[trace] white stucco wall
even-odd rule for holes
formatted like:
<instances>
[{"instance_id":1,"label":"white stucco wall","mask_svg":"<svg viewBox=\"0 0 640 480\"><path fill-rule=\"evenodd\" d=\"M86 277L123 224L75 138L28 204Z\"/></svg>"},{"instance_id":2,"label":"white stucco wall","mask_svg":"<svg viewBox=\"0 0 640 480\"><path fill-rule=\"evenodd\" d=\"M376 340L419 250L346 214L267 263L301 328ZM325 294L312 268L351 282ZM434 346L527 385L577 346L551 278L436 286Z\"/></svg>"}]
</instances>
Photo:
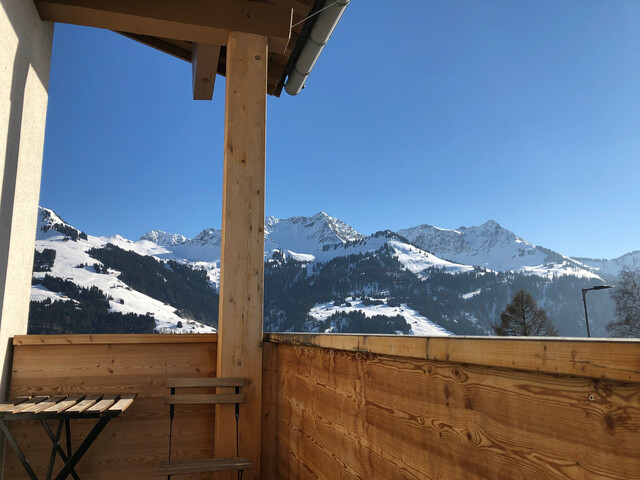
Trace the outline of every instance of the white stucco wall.
<instances>
[{"instance_id":1,"label":"white stucco wall","mask_svg":"<svg viewBox=\"0 0 640 480\"><path fill-rule=\"evenodd\" d=\"M7 348L13 335L26 333L38 203L48 94L48 86L53 30L53 24L40 21L32 0L0 0L0 355L0 366L2 370L0 396L5 397L11 349Z\"/></svg>"}]
</instances>

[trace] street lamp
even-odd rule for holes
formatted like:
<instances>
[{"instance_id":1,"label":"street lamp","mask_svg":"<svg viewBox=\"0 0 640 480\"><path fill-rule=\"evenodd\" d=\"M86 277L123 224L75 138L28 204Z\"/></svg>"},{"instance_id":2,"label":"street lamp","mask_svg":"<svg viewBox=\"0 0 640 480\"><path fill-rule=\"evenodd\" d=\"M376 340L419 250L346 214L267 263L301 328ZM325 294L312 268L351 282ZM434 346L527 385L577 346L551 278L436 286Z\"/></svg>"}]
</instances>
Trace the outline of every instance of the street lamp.
<instances>
[{"instance_id":1,"label":"street lamp","mask_svg":"<svg viewBox=\"0 0 640 480\"><path fill-rule=\"evenodd\" d=\"M591 290L600 290L613 288L613 286L609 285L599 285L589 288L583 288L582 291L582 295L584 306L586 324L588 337L590 337L590 333L588 317L586 299L586 293Z\"/></svg>"}]
</instances>

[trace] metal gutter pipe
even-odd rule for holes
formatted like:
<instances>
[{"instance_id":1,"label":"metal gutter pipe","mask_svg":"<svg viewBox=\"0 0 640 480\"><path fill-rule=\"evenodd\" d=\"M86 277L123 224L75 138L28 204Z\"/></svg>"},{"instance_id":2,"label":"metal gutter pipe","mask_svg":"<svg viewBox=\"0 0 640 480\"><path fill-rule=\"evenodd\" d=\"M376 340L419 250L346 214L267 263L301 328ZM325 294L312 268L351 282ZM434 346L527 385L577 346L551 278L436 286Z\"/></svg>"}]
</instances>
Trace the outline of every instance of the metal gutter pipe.
<instances>
[{"instance_id":1,"label":"metal gutter pipe","mask_svg":"<svg viewBox=\"0 0 640 480\"><path fill-rule=\"evenodd\" d=\"M287 93L291 95L297 95L304 87L305 83L322 51L332 34L346 8L351 0L325 0L323 8L318 14L309 36L291 72L288 77L284 87Z\"/></svg>"}]
</instances>

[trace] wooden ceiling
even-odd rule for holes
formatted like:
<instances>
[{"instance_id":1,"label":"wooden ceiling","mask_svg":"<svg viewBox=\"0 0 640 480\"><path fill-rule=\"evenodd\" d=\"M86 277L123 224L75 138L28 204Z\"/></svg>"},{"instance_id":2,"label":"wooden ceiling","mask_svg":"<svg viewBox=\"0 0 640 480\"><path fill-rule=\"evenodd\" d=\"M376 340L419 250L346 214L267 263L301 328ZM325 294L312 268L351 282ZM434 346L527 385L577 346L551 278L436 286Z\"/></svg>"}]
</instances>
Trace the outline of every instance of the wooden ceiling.
<instances>
[{"instance_id":1,"label":"wooden ceiling","mask_svg":"<svg viewBox=\"0 0 640 480\"><path fill-rule=\"evenodd\" d=\"M129 26L139 27L139 18L151 22L162 22L163 6L168 11L176 5L167 0L157 0L144 10L145 0L136 0L135 4L129 0L33 0L43 20L107 28L134 40L183 60L194 64L194 98L200 99L196 90L196 57L205 71L197 73L205 76L204 83L210 82L211 96L215 79L214 68L219 75L225 75L226 61L226 45L208 45L209 50L202 48L204 44L192 41L145 34L144 28L134 34ZM264 8L269 13L274 10L274 19L278 15L278 27L274 26L274 40L270 42L268 68L267 91L269 95L280 96L286 77L288 63L294 53L300 50L305 39L305 27L309 28L305 19L322 5L324 0L268 0L240 1L236 4L223 0L217 0L198 3L199 0L191 0L191 6L198 8L225 9L235 9L235 5L245 4L259 12ZM197 36L197 32L201 25L189 25L190 19L180 18L175 22L180 22L179 28L160 28L157 32L165 32L174 37ZM292 13L289 43L276 31L281 25L280 18ZM264 24L260 27L266 30L270 27L266 15L260 15L261 19L252 21ZM115 10L124 20L114 19L110 10ZM184 0L177 0L178 5L185 6ZM148 27L149 32L157 33L155 28ZM281 8L269 9L268 5ZM149 11L153 12L149 15L152 19L146 18ZM218 28L230 28L223 24ZM216 5L226 5L231 7L220 7ZM204 95L202 99L211 98ZM117 25L124 28L113 28ZM133 21L128 20L135 16Z\"/></svg>"}]
</instances>

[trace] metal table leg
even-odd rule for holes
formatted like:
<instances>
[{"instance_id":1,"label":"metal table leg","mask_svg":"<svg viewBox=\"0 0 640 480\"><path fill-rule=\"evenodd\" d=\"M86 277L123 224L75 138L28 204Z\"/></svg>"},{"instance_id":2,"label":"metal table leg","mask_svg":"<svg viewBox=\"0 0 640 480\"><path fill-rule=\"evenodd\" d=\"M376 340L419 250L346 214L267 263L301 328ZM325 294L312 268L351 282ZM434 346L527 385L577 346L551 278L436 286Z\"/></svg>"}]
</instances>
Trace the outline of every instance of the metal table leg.
<instances>
[{"instance_id":1,"label":"metal table leg","mask_svg":"<svg viewBox=\"0 0 640 480\"><path fill-rule=\"evenodd\" d=\"M53 445L52 449L48 468L47 473L46 480L51 480L53 469L55 462L57 450L57 446L59 445L59 441L62 431L63 421L59 420L57 431L55 437L51 438ZM41 423L47 427L46 429L51 430L45 420L41 420Z\"/></svg>"},{"instance_id":2,"label":"metal table leg","mask_svg":"<svg viewBox=\"0 0 640 480\"><path fill-rule=\"evenodd\" d=\"M70 431L68 423L68 419L64 419L67 429L67 440L68 454L65 453L60 444L60 434L55 436L48 424L45 420L41 419L41 422L47 434L52 442L53 442L55 451L59 454L65 464L69 461L69 457L71 456L70 441ZM80 480L80 479L73 468L70 473L73 476L74 480ZM64 420L60 419L59 429L61 426L63 421ZM47 478L49 479L52 477L48 476Z\"/></svg>"},{"instance_id":3,"label":"metal table leg","mask_svg":"<svg viewBox=\"0 0 640 480\"><path fill-rule=\"evenodd\" d=\"M31 480L38 480L36 475L22 451L16 442L15 439L8 428L4 420L0 418L0 428L9 442L19 459L25 469Z\"/></svg>"},{"instance_id":4,"label":"metal table leg","mask_svg":"<svg viewBox=\"0 0 640 480\"><path fill-rule=\"evenodd\" d=\"M60 472L55 478L55 480L64 480L73 470L75 466L86 452L90 446L104 428L112 416L108 415L104 415L97 422L78 448L68 460Z\"/></svg>"}]
</instances>

